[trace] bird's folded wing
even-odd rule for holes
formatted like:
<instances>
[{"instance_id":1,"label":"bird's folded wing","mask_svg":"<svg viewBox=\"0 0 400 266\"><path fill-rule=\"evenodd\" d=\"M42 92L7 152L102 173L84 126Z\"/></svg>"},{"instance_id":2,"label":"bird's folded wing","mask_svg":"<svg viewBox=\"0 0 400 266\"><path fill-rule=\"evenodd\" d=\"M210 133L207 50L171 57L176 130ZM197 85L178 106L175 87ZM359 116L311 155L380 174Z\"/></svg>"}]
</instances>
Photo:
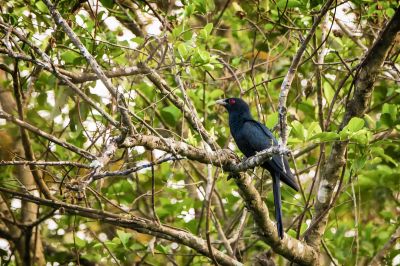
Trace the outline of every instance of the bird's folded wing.
<instances>
[{"instance_id":1,"label":"bird's folded wing","mask_svg":"<svg viewBox=\"0 0 400 266\"><path fill-rule=\"evenodd\" d=\"M273 145L279 145L276 139L270 130L264 125L257 121L250 119L245 121L243 126L244 130L248 136L249 144L253 150L259 152L272 146ZM292 188L298 192L299 188L291 171L286 156L283 156L283 161L281 156L275 155L270 160L266 162L267 166L266 168L275 172L279 172L281 176L281 180Z\"/></svg>"}]
</instances>

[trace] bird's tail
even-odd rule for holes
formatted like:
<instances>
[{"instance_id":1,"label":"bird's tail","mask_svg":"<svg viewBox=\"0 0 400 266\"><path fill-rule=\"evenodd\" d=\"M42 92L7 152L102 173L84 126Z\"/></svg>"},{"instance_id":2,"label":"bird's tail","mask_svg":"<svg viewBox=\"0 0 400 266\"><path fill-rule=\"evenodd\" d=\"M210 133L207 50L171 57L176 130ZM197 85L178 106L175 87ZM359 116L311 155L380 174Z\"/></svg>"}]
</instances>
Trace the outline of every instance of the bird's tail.
<instances>
[{"instance_id":1,"label":"bird's tail","mask_svg":"<svg viewBox=\"0 0 400 266\"><path fill-rule=\"evenodd\" d=\"M281 196L280 183L280 175L275 173L272 177L273 181L273 191L275 210L275 214L276 218L278 235L280 239L283 239L283 235L284 231L283 227L282 216Z\"/></svg>"}]
</instances>

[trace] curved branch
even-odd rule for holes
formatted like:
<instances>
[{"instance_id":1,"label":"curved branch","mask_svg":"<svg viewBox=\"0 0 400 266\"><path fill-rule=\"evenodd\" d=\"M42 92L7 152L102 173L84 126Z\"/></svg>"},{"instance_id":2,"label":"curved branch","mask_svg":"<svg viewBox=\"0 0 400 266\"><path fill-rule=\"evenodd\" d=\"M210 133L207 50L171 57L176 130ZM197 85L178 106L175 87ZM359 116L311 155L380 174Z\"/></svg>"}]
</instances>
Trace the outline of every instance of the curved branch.
<instances>
[{"instance_id":1,"label":"curved branch","mask_svg":"<svg viewBox=\"0 0 400 266\"><path fill-rule=\"evenodd\" d=\"M314 248L299 240L285 234L283 239L279 238L275 223L270 219L268 209L257 190L254 186L249 175L243 174L239 177L235 178L235 181L240 190L240 194L241 194L246 203L246 207L252 212L255 221L260 229L259 233L264 241L271 246L274 251L292 261L304 265L311 265L318 261L318 253Z\"/></svg>"},{"instance_id":2,"label":"curved branch","mask_svg":"<svg viewBox=\"0 0 400 266\"><path fill-rule=\"evenodd\" d=\"M389 253L396 243L399 238L400 240L400 226L398 226L396 230L382 248L382 249L378 251L369 264L371 266L376 266L383 265L385 256Z\"/></svg>"}]
</instances>

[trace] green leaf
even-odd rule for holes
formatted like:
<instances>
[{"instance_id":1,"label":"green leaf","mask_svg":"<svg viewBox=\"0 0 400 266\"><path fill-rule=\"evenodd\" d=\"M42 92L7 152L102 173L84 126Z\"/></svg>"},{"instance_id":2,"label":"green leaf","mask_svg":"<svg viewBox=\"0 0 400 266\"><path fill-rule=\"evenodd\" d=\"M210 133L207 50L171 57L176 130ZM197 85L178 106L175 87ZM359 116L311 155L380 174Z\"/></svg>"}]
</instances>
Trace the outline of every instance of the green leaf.
<instances>
[{"instance_id":1,"label":"green leaf","mask_svg":"<svg viewBox=\"0 0 400 266\"><path fill-rule=\"evenodd\" d=\"M184 59L187 59L187 57L189 53L189 51L187 45L184 43L179 43L177 48L180 56Z\"/></svg>"},{"instance_id":2,"label":"green leaf","mask_svg":"<svg viewBox=\"0 0 400 266\"><path fill-rule=\"evenodd\" d=\"M205 13L210 12L214 11L215 7L215 4L213 0L198 0L194 2L196 3L196 10L197 11L202 14L207 14Z\"/></svg>"},{"instance_id":3,"label":"green leaf","mask_svg":"<svg viewBox=\"0 0 400 266\"><path fill-rule=\"evenodd\" d=\"M391 17L394 16L395 12L396 11L392 8L387 8L385 11L387 16Z\"/></svg>"},{"instance_id":4,"label":"green leaf","mask_svg":"<svg viewBox=\"0 0 400 266\"><path fill-rule=\"evenodd\" d=\"M295 136L302 140L305 140L306 131L303 125L303 124L298 121L293 121L291 124L292 128L292 132L296 135Z\"/></svg>"},{"instance_id":5,"label":"green leaf","mask_svg":"<svg viewBox=\"0 0 400 266\"><path fill-rule=\"evenodd\" d=\"M193 31L192 30L188 30L182 33L182 39L186 41L187 41L191 40L193 35Z\"/></svg>"},{"instance_id":6,"label":"green leaf","mask_svg":"<svg viewBox=\"0 0 400 266\"><path fill-rule=\"evenodd\" d=\"M74 238L75 245L79 248L84 248L86 245L86 241L76 236Z\"/></svg>"},{"instance_id":7,"label":"green leaf","mask_svg":"<svg viewBox=\"0 0 400 266\"><path fill-rule=\"evenodd\" d=\"M130 238L131 238L132 235L121 230L117 230L117 234L121 242L125 248L126 248Z\"/></svg>"},{"instance_id":8,"label":"green leaf","mask_svg":"<svg viewBox=\"0 0 400 266\"><path fill-rule=\"evenodd\" d=\"M208 23L201 31L200 29L199 36L200 38L205 40L206 41L209 37L211 33L213 26L213 24L212 23Z\"/></svg>"},{"instance_id":9,"label":"green leaf","mask_svg":"<svg viewBox=\"0 0 400 266\"><path fill-rule=\"evenodd\" d=\"M189 4L185 6L184 16L189 18L194 12L195 10L195 6L193 4Z\"/></svg>"},{"instance_id":10,"label":"green leaf","mask_svg":"<svg viewBox=\"0 0 400 266\"><path fill-rule=\"evenodd\" d=\"M385 103L382 108L382 113L385 114L389 114L392 121L395 121L397 116L398 110L396 105L395 104L391 104Z\"/></svg>"},{"instance_id":11,"label":"green leaf","mask_svg":"<svg viewBox=\"0 0 400 266\"><path fill-rule=\"evenodd\" d=\"M365 121L362 119L357 117L353 117L346 126L345 129L346 127L349 131L350 132L356 132L360 130L364 127Z\"/></svg>"},{"instance_id":12,"label":"green leaf","mask_svg":"<svg viewBox=\"0 0 400 266\"><path fill-rule=\"evenodd\" d=\"M73 61L81 56L77 53L73 51L69 50L66 51L61 54L61 59L65 61L66 64L71 64L75 62Z\"/></svg>"},{"instance_id":13,"label":"green leaf","mask_svg":"<svg viewBox=\"0 0 400 266\"><path fill-rule=\"evenodd\" d=\"M55 91L57 94L54 107L53 107L51 112L50 117L51 120L61 113L61 109L65 106L68 100L69 91L66 90L65 91L63 86L60 86L58 90L59 91L55 90Z\"/></svg>"},{"instance_id":14,"label":"green leaf","mask_svg":"<svg viewBox=\"0 0 400 266\"><path fill-rule=\"evenodd\" d=\"M112 8L114 4L114 0L100 0L101 4L105 7L108 8Z\"/></svg>"},{"instance_id":15,"label":"green leaf","mask_svg":"<svg viewBox=\"0 0 400 266\"><path fill-rule=\"evenodd\" d=\"M157 244L155 248L156 250L164 254L167 254L168 252L168 247L166 247L161 244Z\"/></svg>"},{"instance_id":16,"label":"green leaf","mask_svg":"<svg viewBox=\"0 0 400 266\"><path fill-rule=\"evenodd\" d=\"M359 156L355 158L353 163L352 166L351 166L355 173L359 173L357 172L362 169L365 166L367 158L364 154L364 156Z\"/></svg>"},{"instance_id":17,"label":"green leaf","mask_svg":"<svg viewBox=\"0 0 400 266\"><path fill-rule=\"evenodd\" d=\"M46 5L41 1L39 1L35 3L36 8L41 12L44 13L48 13L48 9Z\"/></svg>"},{"instance_id":18,"label":"green leaf","mask_svg":"<svg viewBox=\"0 0 400 266\"><path fill-rule=\"evenodd\" d=\"M207 35L210 35L212 31L213 27L213 24L212 23L208 23L204 28L205 32L206 30Z\"/></svg>"},{"instance_id":19,"label":"green leaf","mask_svg":"<svg viewBox=\"0 0 400 266\"><path fill-rule=\"evenodd\" d=\"M323 84L324 94L326 101L330 104L334 96L335 92L333 88L332 87L329 82L325 81Z\"/></svg>"},{"instance_id":20,"label":"green leaf","mask_svg":"<svg viewBox=\"0 0 400 266\"><path fill-rule=\"evenodd\" d=\"M181 113L179 109L175 106L174 105L170 105L166 107L165 107L161 110L161 114L162 116L168 124L173 125L175 125L179 119L181 115Z\"/></svg>"},{"instance_id":21,"label":"green leaf","mask_svg":"<svg viewBox=\"0 0 400 266\"><path fill-rule=\"evenodd\" d=\"M337 133L333 132L322 132L317 134L316 134L309 139L310 140L315 140L317 139L322 142L326 142L335 140L339 138L339 135Z\"/></svg>"},{"instance_id":22,"label":"green leaf","mask_svg":"<svg viewBox=\"0 0 400 266\"><path fill-rule=\"evenodd\" d=\"M318 122L313 122L307 127L306 134L306 139L307 139L314 135L318 133L321 133L321 129Z\"/></svg>"},{"instance_id":23,"label":"green leaf","mask_svg":"<svg viewBox=\"0 0 400 266\"><path fill-rule=\"evenodd\" d=\"M281 0L277 2L277 4L278 8L282 9L286 7L287 8L289 8L302 7L303 5L300 1L296 0Z\"/></svg>"},{"instance_id":24,"label":"green leaf","mask_svg":"<svg viewBox=\"0 0 400 266\"><path fill-rule=\"evenodd\" d=\"M142 45L144 43L144 39L141 37L135 37L130 40L132 41L138 44L138 45Z\"/></svg>"},{"instance_id":25,"label":"green leaf","mask_svg":"<svg viewBox=\"0 0 400 266\"><path fill-rule=\"evenodd\" d=\"M181 24L179 25L172 30L172 36L176 39L178 39L185 30L186 32L185 24Z\"/></svg>"},{"instance_id":26,"label":"green leaf","mask_svg":"<svg viewBox=\"0 0 400 266\"><path fill-rule=\"evenodd\" d=\"M235 57L234 59L233 57L231 64L233 65L231 66L235 66L239 65L239 64L241 60L241 58L239 57Z\"/></svg>"},{"instance_id":27,"label":"green leaf","mask_svg":"<svg viewBox=\"0 0 400 266\"><path fill-rule=\"evenodd\" d=\"M396 167L398 166L398 162L390 156L386 154L384 149L381 147L373 147L371 151L375 156L379 156L380 157L386 161L391 163L395 165Z\"/></svg>"},{"instance_id":28,"label":"green leaf","mask_svg":"<svg viewBox=\"0 0 400 266\"><path fill-rule=\"evenodd\" d=\"M210 94L209 92L209 97L212 99L217 99L224 94L224 91L220 89L217 89L213 90Z\"/></svg>"},{"instance_id":29,"label":"green leaf","mask_svg":"<svg viewBox=\"0 0 400 266\"><path fill-rule=\"evenodd\" d=\"M358 131L350 135L350 140L354 141L360 144L367 144L370 138L368 135L368 133L371 133L367 131L368 130L363 129L363 130ZM372 132L371 135L372 137Z\"/></svg>"},{"instance_id":30,"label":"green leaf","mask_svg":"<svg viewBox=\"0 0 400 266\"><path fill-rule=\"evenodd\" d=\"M270 114L266 120L266 126L270 129L276 126L278 122L278 112L273 112L275 113Z\"/></svg>"},{"instance_id":31,"label":"green leaf","mask_svg":"<svg viewBox=\"0 0 400 266\"><path fill-rule=\"evenodd\" d=\"M199 50L198 53L200 57L202 60L202 62L209 62L210 60L210 55L207 51L203 50Z\"/></svg>"},{"instance_id":32,"label":"green leaf","mask_svg":"<svg viewBox=\"0 0 400 266\"><path fill-rule=\"evenodd\" d=\"M210 71L214 70L214 65L209 63L202 65L202 68L208 71Z\"/></svg>"}]
</instances>

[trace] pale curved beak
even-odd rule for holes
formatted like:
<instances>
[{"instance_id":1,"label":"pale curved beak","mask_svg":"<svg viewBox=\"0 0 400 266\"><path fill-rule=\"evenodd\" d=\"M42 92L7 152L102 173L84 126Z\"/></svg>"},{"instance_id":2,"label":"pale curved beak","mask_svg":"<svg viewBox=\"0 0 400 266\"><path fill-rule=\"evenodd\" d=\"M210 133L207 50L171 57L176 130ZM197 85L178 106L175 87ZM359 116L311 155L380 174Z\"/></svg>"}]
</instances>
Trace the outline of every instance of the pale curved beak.
<instances>
[{"instance_id":1,"label":"pale curved beak","mask_svg":"<svg viewBox=\"0 0 400 266\"><path fill-rule=\"evenodd\" d=\"M226 103L225 99L222 99L218 100L214 103L225 106L226 105L228 104Z\"/></svg>"}]
</instances>

